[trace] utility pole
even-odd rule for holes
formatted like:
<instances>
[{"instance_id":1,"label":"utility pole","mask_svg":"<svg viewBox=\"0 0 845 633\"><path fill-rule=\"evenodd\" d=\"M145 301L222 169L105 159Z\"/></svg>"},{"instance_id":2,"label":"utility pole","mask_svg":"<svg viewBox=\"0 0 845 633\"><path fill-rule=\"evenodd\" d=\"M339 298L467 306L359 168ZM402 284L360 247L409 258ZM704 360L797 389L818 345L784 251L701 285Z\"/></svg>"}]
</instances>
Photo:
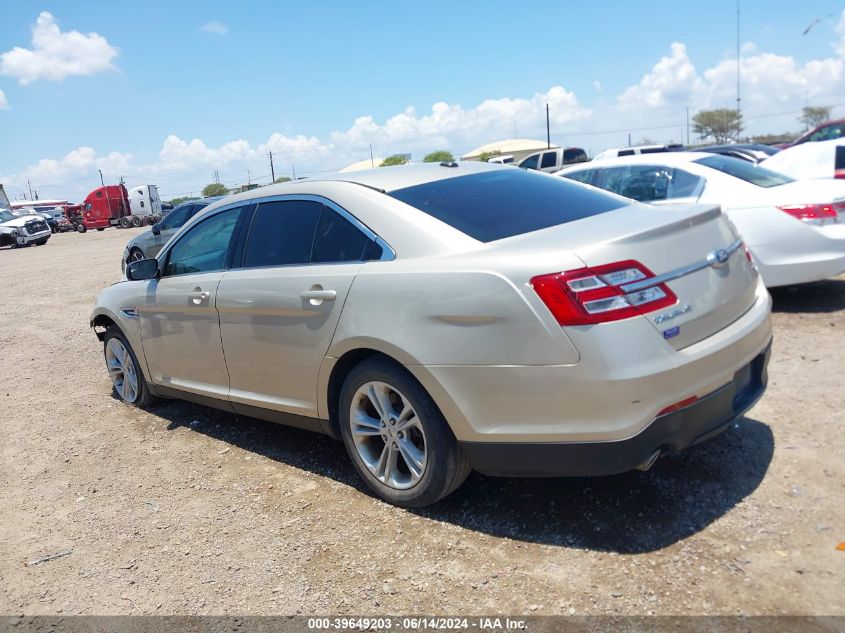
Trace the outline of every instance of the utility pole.
<instances>
[{"instance_id":1,"label":"utility pole","mask_svg":"<svg viewBox=\"0 0 845 633\"><path fill-rule=\"evenodd\" d=\"M213 174L213 178L215 183L218 184L220 183L219 176L219 170L214 170Z\"/></svg>"},{"instance_id":2,"label":"utility pole","mask_svg":"<svg viewBox=\"0 0 845 633\"><path fill-rule=\"evenodd\" d=\"M690 143L690 135L689 114L689 108L687 105L686 110L686 144L689 145Z\"/></svg>"},{"instance_id":3,"label":"utility pole","mask_svg":"<svg viewBox=\"0 0 845 633\"><path fill-rule=\"evenodd\" d=\"M104 182L103 174L101 169L98 169L101 181L101 186L105 187Z\"/></svg>"},{"instance_id":4,"label":"utility pole","mask_svg":"<svg viewBox=\"0 0 845 633\"><path fill-rule=\"evenodd\" d=\"M631 147L631 134L629 131L628 136L628 147Z\"/></svg>"},{"instance_id":5,"label":"utility pole","mask_svg":"<svg viewBox=\"0 0 845 633\"><path fill-rule=\"evenodd\" d=\"M27 179L27 182L29 193L30 198L28 199L32 200L33 198L31 185L29 179Z\"/></svg>"},{"instance_id":6,"label":"utility pole","mask_svg":"<svg viewBox=\"0 0 845 633\"><path fill-rule=\"evenodd\" d=\"M736 19L736 37L737 59L737 86L736 88L737 118L738 120L741 112L741 97L740 93L741 73L741 57L740 34L740 0L737 0Z\"/></svg>"},{"instance_id":7,"label":"utility pole","mask_svg":"<svg viewBox=\"0 0 845 633\"><path fill-rule=\"evenodd\" d=\"M269 151L269 155L271 172L271 182L275 182L275 177L273 160L273 156L272 151Z\"/></svg>"},{"instance_id":8,"label":"utility pole","mask_svg":"<svg viewBox=\"0 0 845 633\"><path fill-rule=\"evenodd\" d=\"M547 139L547 149L550 148L550 126L549 107L548 103L545 104L546 114Z\"/></svg>"},{"instance_id":9,"label":"utility pole","mask_svg":"<svg viewBox=\"0 0 845 633\"><path fill-rule=\"evenodd\" d=\"M295 169L293 164L291 164L292 174L294 182L296 179Z\"/></svg>"},{"instance_id":10,"label":"utility pole","mask_svg":"<svg viewBox=\"0 0 845 633\"><path fill-rule=\"evenodd\" d=\"M248 184L251 184L251 176L249 168L247 167L248 180Z\"/></svg>"},{"instance_id":11,"label":"utility pole","mask_svg":"<svg viewBox=\"0 0 845 633\"><path fill-rule=\"evenodd\" d=\"M374 168L375 168L373 155L372 144L369 144L370 155L371 161L371 167Z\"/></svg>"}]
</instances>

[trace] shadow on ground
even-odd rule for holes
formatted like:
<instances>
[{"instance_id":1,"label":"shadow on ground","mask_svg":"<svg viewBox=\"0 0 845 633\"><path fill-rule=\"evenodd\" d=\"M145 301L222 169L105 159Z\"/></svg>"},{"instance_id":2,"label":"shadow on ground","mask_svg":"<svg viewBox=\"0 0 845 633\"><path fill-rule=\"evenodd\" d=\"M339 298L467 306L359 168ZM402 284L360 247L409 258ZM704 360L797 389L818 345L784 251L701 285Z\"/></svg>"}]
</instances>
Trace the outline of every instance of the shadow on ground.
<instances>
[{"instance_id":1,"label":"shadow on ground","mask_svg":"<svg viewBox=\"0 0 845 633\"><path fill-rule=\"evenodd\" d=\"M661 458L648 473L634 472L603 478L507 479L487 477L473 473L462 487L434 507L410 511L420 516L499 537L528 542L621 553L642 553L660 549L696 534L751 494L762 481L774 454L774 438L768 425L745 417L722 434L679 455ZM214 439L288 465L328 477L370 494L355 472L341 443L321 435L175 401L156 406L154 413L170 421L169 429L185 426Z\"/></svg>"},{"instance_id":2,"label":"shadow on ground","mask_svg":"<svg viewBox=\"0 0 845 633\"><path fill-rule=\"evenodd\" d=\"M830 279L822 281L794 286L779 287L769 290L773 300L773 312L792 313L830 313L845 310L845 280L839 279Z\"/></svg>"}]
</instances>

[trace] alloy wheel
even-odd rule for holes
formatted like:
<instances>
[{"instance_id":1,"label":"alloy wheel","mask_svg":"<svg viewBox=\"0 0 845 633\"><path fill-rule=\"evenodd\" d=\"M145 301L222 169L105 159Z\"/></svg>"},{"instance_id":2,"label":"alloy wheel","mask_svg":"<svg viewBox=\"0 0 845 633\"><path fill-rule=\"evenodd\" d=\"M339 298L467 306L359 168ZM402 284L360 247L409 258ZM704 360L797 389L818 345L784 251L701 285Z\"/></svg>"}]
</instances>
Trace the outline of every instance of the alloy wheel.
<instances>
[{"instance_id":1,"label":"alloy wheel","mask_svg":"<svg viewBox=\"0 0 845 633\"><path fill-rule=\"evenodd\" d=\"M138 378L133 360L130 353L120 340L116 338L111 338L105 348L105 355L108 370L115 389L123 400L128 403L134 403L139 393Z\"/></svg>"}]
</instances>

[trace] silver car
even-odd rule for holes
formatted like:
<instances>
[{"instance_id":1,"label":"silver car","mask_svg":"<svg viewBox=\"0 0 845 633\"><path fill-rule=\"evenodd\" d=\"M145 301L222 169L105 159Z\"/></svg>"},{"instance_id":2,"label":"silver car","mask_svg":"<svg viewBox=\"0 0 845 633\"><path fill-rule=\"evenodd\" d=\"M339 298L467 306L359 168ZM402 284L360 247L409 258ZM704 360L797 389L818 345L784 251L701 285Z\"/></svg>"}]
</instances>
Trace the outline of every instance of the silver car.
<instances>
[{"instance_id":1,"label":"silver car","mask_svg":"<svg viewBox=\"0 0 845 633\"><path fill-rule=\"evenodd\" d=\"M191 200L183 203L172 209L164 218L142 233L133 237L126 245L121 260L121 268L123 272L129 262L155 257L167 241L189 220L196 214L210 204L222 198L220 197L210 197L202 199Z\"/></svg>"},{"instance_id":2,"label":"silver car","mask_svg":"<svg viewBox=\"0 0 845 633\"><path fill-rule=\"evenodd\" d=\"M106 365L116 394L127 403L147 407L158 397L184 399L259 418L295 425L342 439L357 471L378 496L403 507L433 504L459 486L472 468L487 474L510 476L600 475L647 468L662 454L676 452L719 432L749 408L764 391L771 336L770 299L738 235L716 206L692 205L667 211L550 175L479 163L447 163L360 171L264 187L211 204L178 231L155 258L130 263L126 280L102 290L90 321L104 347Z\"/></svg>"}]
</instances>

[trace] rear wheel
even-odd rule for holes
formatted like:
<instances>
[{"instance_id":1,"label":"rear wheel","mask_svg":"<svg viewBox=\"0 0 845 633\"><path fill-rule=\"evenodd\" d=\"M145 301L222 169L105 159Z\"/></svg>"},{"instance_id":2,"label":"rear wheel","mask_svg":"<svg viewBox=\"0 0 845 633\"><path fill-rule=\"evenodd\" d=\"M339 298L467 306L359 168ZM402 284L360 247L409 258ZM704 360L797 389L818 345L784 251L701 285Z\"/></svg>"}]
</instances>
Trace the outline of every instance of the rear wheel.
<instances>
[{"instance_id":1,"label":"rear wheel","mask_svg":"<svg viewBox=\"0 0 845 633\"><path fill-rule=\"evenodd\" d=\"M144 220L141 217L137 216L132 216L131 221L132 226L135 227L139 227L143 224Z\"/></svg>"},{"instance_id":2,"label":"rear wheel","mask_svg":"<svg viewBox=\"0 0 845 633\"><path fill-rule=\"evenodd\" d=\"M132 220L129 216L125 216L119 219L119 226L122 228L130 228L132 224Z\"/></svg>"},{"instance_id":3,"label":"rear wheel","mask_svg":"<svg viewBox=\"0 0 845 633\"><path fill-rule=\"evenodd\" d=\"M116 326L112 326L107 329L104 339L104 353L107 369L113 384L114 392L124 402L140 407L150 406L157 399L150 391L133 350L120 329Z\"/></svg>"},{"instance_id":4,"label":"rear wheel","mask_svg":"<svg viewBox=\"0 0 845 633\"><path fill-rule=\"evenodd\" d=\"M422 507L433 504L449 494L463 483L470 471L470 466L438 408L428 394L404 368L386 359L371 359L363 362L352 370L342 386L340 397L340 426L344 444L358 473L376 494L390 503L405 507Z\"/></svg>"}]
</instances>

